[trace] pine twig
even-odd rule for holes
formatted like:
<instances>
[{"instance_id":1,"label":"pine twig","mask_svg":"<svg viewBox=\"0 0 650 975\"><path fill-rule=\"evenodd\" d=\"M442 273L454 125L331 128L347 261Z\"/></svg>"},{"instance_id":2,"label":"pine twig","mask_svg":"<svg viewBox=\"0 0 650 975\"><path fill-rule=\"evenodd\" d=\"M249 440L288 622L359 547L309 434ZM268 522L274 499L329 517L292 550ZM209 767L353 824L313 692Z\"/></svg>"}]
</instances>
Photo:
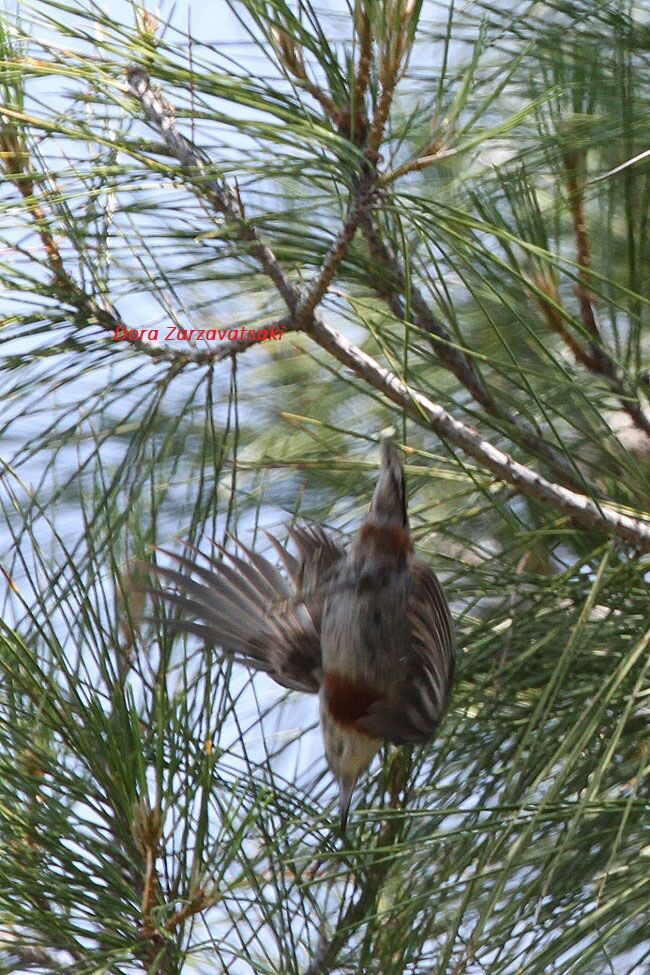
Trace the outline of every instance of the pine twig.
<instances>
[{"instance_id":1,"label":"pine twig","mask_svg":"<svg viewBox=\"0 0 650 975\"><path fill-rule=\"evenodd\" d=\"M650 438L650 416L635 392L631 390L622 369L605 347L599 330L589 286L591 270L591 251L584 205L584 183L580 181L578 173L578 159L576 153L565 153L563 157L568 193L568 205L571 216L576 247L576 260L578 267L578 276L575 289L580 311L580 320L587 342L572 334L563 319L561 312L561 298L556 284L548 281L535 282L553 302L540 301L542 313L551 329L562 338L578 363L594 374L603 377L636 427Z\"/></svg>"},{"instance_id":2,"label":"pine twig","mask_svg":"<svg viewBox=\"0 0 650 975\"><path fill-rule=\"evenodd\" d=\"M74 278L67 269L52 227L52 222L36 192L36 176L30 158L29 151L20 131L18 114L4 107L0 115L0 161L8 181L12 183L21 196L43 246L46 264L51 274L50 290L62 304L74 307L78 319L85 324L91 321L113 335L130 332L129 328L113 306L99 301L81 289ZM179 368L192 364L202 366L217 362L231 354L231 348L203 352L196 350L179 352L161 345L154 341L139 337L127 340L154 360L167 362Z\"/></svg>"},{"instance_id":3,"label":"pine twig","mask_svg":"<svg viewBox=\"0 0 650 975\"><path fill-rule=\"evenodd\" d=\"M368 870L358 899L350 905L336 926L334 933L329 937L322 938L310 963L303 975L327 975L336 966L339 953L354 931L370 914L393 863L391 852L399 838L401 819L398 815L394 814L385 820L378 836L373 854L374 859ZM406 798L406 788L410 766L410 756L403 752L395 755L396 761L392 765L389 785L390 793L390 807L394 810L403 809ZM399 795L400 790L404 796L400 802Z\"/></svg>"},{"instance_id":4,"label":"pine twig","mask_svg":"<svg viewBox=\"0 0 650 975\"><path fill-rule=\"evenodd\" d=\"M488 442L479 432L456 419L441 406L407 384L350 341L340 332L327 324L316 307L309 322L299 317L301 307L308 307L308 293L291 282L270 246L262 241L255 227L243 218L235 196L224 181L206 176L204 161L194 146L177 131L173 112L159 93L152 91L146 71L138 67L128 72L130 89L142 105L148 119L180 162L196 180L196 191L209 198L230 225L236 228L263 270L275 285L288 307L291 323L312 338L318 345L405 412L416 422L462 450L520 493L541 500L578 523L616 536L643 550L650 550L650 523L621 513L610 505L597 503L585 496L546 479Z\"/></svg>"},{"instance_id":5,"label":"pine twig","mask_svg":"<svg viewBox=\"0 0 650 975\"><path fill-rule=\"evenodd\" d=\"M376 155L382 142L393 101L396 87L408 59L409 49L412 41L413 21L416 5L415 0L389 0L385 5L384 14L386 21L386 35L383 47L379 57L379 69L380 91L368 139L368 152Z\"/></svg>"},{"instance_id":6,"label":"pine twig","mask_svg":"<svg viewBox=\"0 0 650 975\"><path fill-rule=\"evenodd\" d=\"M351 110L354 119L363 119L365 124L364 102L369 84L372 64L372 49L373 37L368 8L368 0L357 0L358 7L355 12L355 31L359 46L359 54L352 91Z\"/></svg>"},{"instance_id":7,"label":"pine twig","mask_svg":"<svg viewBox=\"0 0 650 975\"><path fill-rule=\"evenodd\" d=\"M586 527L607 532L623 539L644 551L650 551L650 521L644 521L619 512L607 503L598 503L582 495L549 481L491 444L477 431L458 420L424 394L412 388L347 339L341 332L315 317L307 333L323 348L328 351L341 363L407 413L415 422L428 427L444 440L454 444L506 483L511 484L521 494L535 498L562 512L572 520Z\"/></svg>"},{"instance_id":8,"label":"pine twig","mask_svg":"<svg viewBox=\"0 0 650 975\"><path fill-rule=\"evenodd\" d=\"M559 450L548 443L531 425L496 402L469 358L455 346L453 338L443 323L435 314L419 289L411 282L408 286L413 324L426 333L441 364L453 374L488 415L507 425L521 445L542 459L565 486L581 491L584 487L576 471ZM375 291L385 301L396 318L406 322L406 310L404 296L407 290L406 278L396 256L384 241L371 215L367 214L360 226L375 266L379 271Z\"/></svg>"},{"instance_id":9,"label":"pine twig","mask_svg":"<svg viewBox=\"0 0 650 975\"><path fill-rule=\"evenodd\" d=\"M255 258L274 285L292 313L297 312L302 296L300 289L290 281L270 247L263 242L254 226L243 216L238 199L224 179L208 176L206 168L206 161L189 140L180 134L177 129L173 109L160 93L151 86L149 76L143 68L136 66L128 69L127 78L131 93L143 107L147 119L159 133L174 156L194 179L200 192L229 223L237 228L241 240L248 245L249 253Z\"/></svg>"}]
</instances>

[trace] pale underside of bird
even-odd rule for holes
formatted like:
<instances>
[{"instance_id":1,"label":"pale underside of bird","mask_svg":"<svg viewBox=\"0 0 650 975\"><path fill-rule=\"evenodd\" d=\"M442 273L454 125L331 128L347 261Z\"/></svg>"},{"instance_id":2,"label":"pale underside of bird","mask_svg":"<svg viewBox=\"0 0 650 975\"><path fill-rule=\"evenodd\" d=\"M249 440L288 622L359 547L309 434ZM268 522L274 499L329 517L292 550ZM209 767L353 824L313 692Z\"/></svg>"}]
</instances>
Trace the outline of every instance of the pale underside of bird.
<instances>
[{"instance_id":1,"label":"pale underside of bird","mask_svg":"<svg viewBox=\"0 0 650 975\"><path fill-rule=\"evenodd\" d=\"M190 633L247 667L268 673L282 687L319 695L321 726L327 759L339 785L342 826L344 830L352 793L359 776L366 770L383 742L420 745L431 740L448 703L454 668L454 631L448 604L432 568L415 558L407 521L402 467L392 442L384 440L379 478L368 515L354 541L347 548L320 526L301 524L287 529L294 553L266 532L280 566L238 541L236 553L215 544L211 555L196 553L190 557L166 552L176 563L174 567L157 566L153 571L175 587L162 593L166 602L181 610L171 624L178 631Z\"/></svg>"}]
</instances>

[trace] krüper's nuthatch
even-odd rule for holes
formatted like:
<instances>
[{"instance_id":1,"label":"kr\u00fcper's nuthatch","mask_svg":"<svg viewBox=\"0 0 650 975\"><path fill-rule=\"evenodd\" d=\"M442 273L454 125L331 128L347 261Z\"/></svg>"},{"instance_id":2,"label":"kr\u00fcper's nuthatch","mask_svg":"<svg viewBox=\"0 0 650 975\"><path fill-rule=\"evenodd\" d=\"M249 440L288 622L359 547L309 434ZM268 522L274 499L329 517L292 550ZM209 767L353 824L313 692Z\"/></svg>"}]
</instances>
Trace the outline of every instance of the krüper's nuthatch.
<instances>
[{"instance_id":1,"label":"kr\u00fcper's nuthatch","mask_svg":"<svg viewBox=\"0 0 650 975\"><path fill-rule=\"evenodd\" d=\"M291 554L273 535L268 535L284 568L284 574L262 555L240 544L241 556L217 547L218 559L206 557L207 566L174 554L178 569L158 567L152 571L174 584L175 591L165 591L164 598L183 610L176 629L194 634L246 666L267 672L282 686L319 695L321 725L327 759L339 785L342 830L345 826L354 786L383 743L420 744L431 740L448 703L455 663L453 623L443 591L433 570L415 557L407 517L404 478L401 462L391 440L382 440L379 477L367 516L347 550L318 525L302 525L288 529L298 555Z\"/></svg>"}]
</instances>

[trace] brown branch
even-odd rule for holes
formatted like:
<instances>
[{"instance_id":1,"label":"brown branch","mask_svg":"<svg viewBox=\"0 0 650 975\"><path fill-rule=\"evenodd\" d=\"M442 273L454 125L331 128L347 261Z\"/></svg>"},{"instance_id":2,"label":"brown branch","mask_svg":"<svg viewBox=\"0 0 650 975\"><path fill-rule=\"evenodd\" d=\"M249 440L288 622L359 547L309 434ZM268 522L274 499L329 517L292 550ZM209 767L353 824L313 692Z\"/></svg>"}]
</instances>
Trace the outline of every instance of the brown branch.
<instances>
[{"instance_id":1,"label":"brown branch","mask_svg":"<svg viewBox=\"0 0 650 975\"><path fill-rule=\"evenodd\" d=\"M365 98L369 83L372 63L372 42L373 38L368 9L367 0L358 0L358 8L355 23L355 30L359 43L359 55L352 93L351 105L353 114L357 116L363 113Z\"/></svg>"},{"instance_id":2,"label":"brown branch","mask_svg":"<svg viewBox=\"0 0 650 975\"><path fill-rule=\"evenodd\" d=\"M390 113L396 82L396 77L390 76L381 86L379 98L375 111L368 139L368 148L371 154L377 154L382 141L385 128Z\"/></svg>"},{"instance_id":3,"label":"brown branch","mask_svg":"<svg viewBox=\"0 0 650 975\"><path fill-rule=\"evenodd\" d=\"M584 487L575 470L560 451L543 439L537 430L524 420L503 407L492 397L479 374L466 354L454 347L453 338L443 323L434 313L420 290L410 281L409 290L412 322L429 336L430 342L440 361L459 381L487 414L507 425L515 434L520 444L542 458L564 485L581 491ZM382 239L379 231L370 214L365 214L360 226L375 266L379 271L374 286L376 293L385 300L395 317L403 321L407 320L404 296L407 292L407 282L396 256Z\"/></svg>"},{"instance_id":4,"label":"brown branch","mask_svg":"<svg viewBox=\"0 0 650 975\"><path fill-rule=\"evenodd\" d=\"M159 808L152 809L146 800L142 800L135 806L131 826L131 831L138 851L142 857L144 866L144 878L142 887L141 908L144 924L149 927L152 923L151 913L154 907L158 905L160 900L160 885L155 865L160 852L160 842L162 834L162 816Z\"/></svg>"},{"instance_id":5,"label":"brown branch","mask_svg":"<svg viewBox=\"0 0 650 975\"><path fill-rule=\"evenodd\" d=\"M551 482L486 441L479 432L457 420L439 405L408 385L351 342L339 331L326 324L316 308L309 323L299 321L300 306L307 307L309 295L291 282L270 247L260 239L254 226L243 219L236 198L223 180L206 177L203 161L191 143L177 132L173 113L162 97L151 90L148 77L141 68L133 68L128 75L132 92L141 102L148 118L183 166L200 178L195 184L196 190L211 200L215 208L239 232L263 270L273 282L287 305L292 320L321 347L419 423L462 450L520 493L541 500L581 524L621 538L643 550L650 550L650 523L620 513L608 504L599 505L583 495Z\"/></svg>"},{"instance_id":6,"label":"brown branch","mask_svg":"<svg viewBox=\"0 0 650 975\"><path fill-rule=\"evenodd\" d=\"M35 181L36 175L32 167L28 148L23 137L19 122L0 111L0 159L7 178L14 186L20 194L30 215L34 221L56 283L65 285L68 281L59 249L42 206L36 195Z\"/></svg>"},{"instance_id":7,"label":"brown branch","mask_svg":"<svg viewBox=\"0 0 650 975\"><path fill-rule=\"evenodd\" d=\"M630 417L636 427L650 437L650 416L635 391L631 389L623 371L603 345L596 319L587 283L591 267L590 248L584 212L583 187L578 182L574 162L570 164L566 158L565 163L570 194L569 207L571 211L576 244L579 279L576 288L583 328L592 339L585 344L568 329L562 309L562 300L557 283L538 271L532 281L548 300L537 294L536 298L545 319L551 330L560 337L572 353L576 361L589 371L606 379L611 390L617 397L622 408Z\"/></svg>"},{"instance_id":8,"label":"brown branch","mask_svg":"<svg viewBox=\"0 0 650 975\"><path fill-rule=\"evenodd\" d=\"M52 950L35 945L30 945L18 940L18 936L14 936L12 932L0 931L0 952L14 957L18 960L20 968L35 968L44 969L51 973L62 972L70 967L68 963L57 961Z\"/></svg>"},{"instance_id":9,"label":"brown branch","mask_svg":"<svg viewBox=\"0 0 650 975\"><path fill-rule=\"evenodd\" d=\"M452 157L457 154L458 150L432 144L425 149L421 155L402 164L395 169L385 174L382 178L381 183L382 187L394 182L399 178L413 172L418 172L438 164L443 161Z\"/></svg>"},{"instance_id":10,"label":"brown branch","mask_svg":"<svg viewBox=\"0 0 650 975\"><path fill-rule=\"evenodd\" d=\"M572 520L586 527L607 532L623 539L645 551L650 550L650 522L631 517L619 512L608 504L599 504L582 495L549 481L491 444L477 431L458 420L422 393L412 388L347 339L344 335L315 316L307 332L321 347L328 351L340 362L402 409L416 422L433 430L440 438L457 446L502 480L516 488L519 493L539 500L562 512Z\"/></svg>"},{"instance_id":11,"label":"brown branch","mask_svg":"<svg viewBox=\"0 0 650 975\"><path fill-rule=\"evenodd\" d=\"M217 350L204 350L178 351L159 344L155 341L142 337L135 339L116 340L127 342L146 354L155 361L166 362L180 370L188 365L207 366L227 358L232 352L231 346L221 347ZM101 328L114 336L118 332L130 332L112 304L101 305L98 301L76 287L73 281L71 289L73 293L67 298L67 302L77 308L78 315L96 323ZM238 350L240 343L236 343ZM248 343L242 343L248 347Z\"/></svg>"},{"instance_id":12,"label":"brown branch","mask_svg":"<svg viewBox=\"0 0 650 975\"><path fill-rule=\"evenodd\" d=\"M415 0L390 0L385 4L386 34L379 62L380 91L368 139L368 149L371 154L377 153L381 144L390 113L396 87L406 62L412 35L412 22L416 5Z\"/></svg>"},{"instance_id":13,"label":"brown branch","mask_svg":"<svg viewBox=\"0 0 650 975\"><path fill-rule=\"evenodd\" d=\"M435 315L419 290L411 281L407 287L406 278L395 255L384 242L370 214L366 214L360 224L361 231L366 241L370 255L378 272L373 285L375 292L386 302L394 316L403 321L407 320L404 294L409 293L412 322L427 334L439 358L478 402L493 416L496 412L496 405L484 385L483 380L466 356L453 345L453 339L443 323Z\"/></svg>"},{"instance_id":14,"label":"brown branch","mask_svg":"<svg viewBox=\"0 0 650 975\"><path fill-rule=\"evenodd\" d=\"M548 276L537 271L534 278L534 283L536 287L548 300L538 296L538 303L549 328L562 339L574 356L576 360L592 371L597 369L597 360L593 358L590 352L582 346L578 340L567 328L561 309L561 298L557 283Z\"/></svg>"},{"instance_id":15,"label":"brown branch","mask_svg":"<svg viewBox=\"0 0 650 975\"><path fill-rule=\"evenodd\" d=\"M332 98L324 92L311 80L306 80L300 84L300 87L313 97L319 103L327 117L333 122L336 127L340 127L344 114L338 107Z\"/></svg>"},{"instance_id":16,"label":"brown branch","mask_svg":"<svg viewBox=\"0 0 650 975\"><path fill-rule=\"evenodd\" d=\"M352 141L356 146L363 146L367 133L367 121L364 109L365 93L368 84L372 50L372 37L369 20L366 13L361 25L361 54L356 76L352 88L349 107L341 106L309 77L300 43L283 29L273 28L270 33L270 40L281 63L300 89L308 94L320 105L326 118L330 120L340 135Z\"/></svg>"},{"instance_id":17,"label":"brown branch","mask_svg":"<svg viewBox=\"0 0 650 975\"><path fill-rule=\"evenodd\" d=\"M181 164L192 174L200 192L212 205L216 211L224 216L229 224L236 227L241 241L247 244L249 252L257 261L271 280L290 311L295 314L303 297L299 288L291 282L270 247L262 241L253 225L243 216L236 196L223 179L211 177L207 173L205 161L190 142L178 132L172 107L165 100L159 91L153 90L147 73L141 67L130 67L127 74L130 90L141 104L148 120L160 134L169 149Z\"/></svg>"},{"instance_id":18,"label":"brown branch","mask_svg":"<svg viewBox=\"0 0 650 975\"><path fill-rule=\"evenodd\" d=\"M171 933L180 925L193 916L212 907L221 900L221 894L215 892L208 895L204 888L199 888L195 894L187 901L185 905L176 911L165 924L165 930Z\"/></svg>"},{"instance_id":19,"label":"brown branch","mask_svg":"<svg viewBox=\"0 0 650 975\"><path fill-rule=\"evenodd\" d=\"M303 328L324 296L331 281L353 238L359 223L369 205L374 187L374 173L369 167L360 180L343 229L330 249L317 279L309 290L303 290L291 282L270 247L262 241L253 225L245 219L240 202L224 180L205 177L205 163L193 145L178 132L172 107L152 88L146 71L138 67L129 69L127 75L131 91L141 102L147 116L181 164L191 173L198 173L200 179L195 187L239 233L241 238L249 245L249 250L276 287L291 314L287 327L293 330Z\"/></svg>"},{"instance_id":20,"label":"brown branch","mask_svg":"<svg viewBox=\"0 0 650 975\"><path fill-rule=\"evenodd\" d=\"M47 264L52 275L51 289L62 303L73 306L80 317L86 320L95 321L100 328L114 335L117 331L126 332L130 331L113 306L103 305L81 289L66 269L57 241L51 229L51 223L36 193L36 175L31 164L29 152L20 132L17 122L0 112L0 159L7 178L20 194L33 221L45 252ZM191 365L205 366L221 361L233 352L232 346L213 351L197 351L179 352L142 337L127 340L154 360L167 362L179 368ZM235 352L253 343L235 343Z\"/></svg>"},{"instance_id":21,"label":"brown branch","mask_svg":"<svg viewBox=\"0 0 650 975\"><path fill-rule=\"evenodd\" d=\"M589 280L591 272L591 252L584 207L584 183L578 179L578 155L566 153L563 158L568 188L568 205L572 219L578 269L578 279L575 290L578 299L582 324L585 331L592 339L584 349L577 340L569 341L565 333L564 337L577 360L595 374L599 374L608 380L611 389L617 396L621 406L637 427L650 437L650 417L634 391L629 389L624 373L603 345L595 314L589 287Z\"/></svg>"},{"instance_id":22,"label":"brown branch","mask_svg":"<svg viewBox=\"0 0 650 975\"><path fill-rule=\"evenodd\" d=\"M584 209L584 188L578 179L578 160L576 154L567 154L563 157L569 194L568 199L568 204L572 219L577 251L577 262L579 266L576 292L579 303L582 322L585 330L600 343L601 339L594 313L588 286L589 277L591 270L591 256ZM597 345L592 352L597 356L601 349Z\"/></svg>"},{"instance_id":23,"label":"brown branch","mask_svg":"<svg viewBox=\"0 0 650 975\"><path fill-rule=\"evenodd\" d=\"M376 169L367 164L366 171L358 181L351 194L348 215L341 230L326 257L317 279L310 287L308 292L303 300L295 317L296 327L301 328L308 324L325 295L340 263L344 258L359 226L367 217L376 183Z\"/></svg>"},{"instance_id":24,"label":"brown branch","mask_svg":"<svg viewBox=\"0 0 650 975\"><path fill-rule=\"evenodd\" d=\"M161 345L156 341L144 338L130 339L126 338L122 340L145 352L150 358L156 361L168 362L179 370L188 366L210 366L223 361L233 355L247 350L253 346L266 344L256 338L244 338L230 341L214 349L193 349L186 351L180 351ZM118 330L128 332L128 328L123 322L112 305L103 306L83 292L78 291L79 302L76 306L79 313L95 321L102 329L113 334ZM276 330L285 333L297 330L291 317L285 317L271 323L266 327L267 331ZM256 333L264 329L255 329ZM68 303L76 303L68 299Z\"/></svg>"},{"instance_id":25,"label":"brown branch","mask_svg":"<svg viewBox=\"0 0 650 975\"><path fill-rule=\"evenodd\" d=\"M279 59L286 69L294 78L300 87L314 98L320 105L327 117L338 127L341 121L342 115L341 111L332 98L327 94L308 76L301 48L297 40L285 31L279 28L273 27L270 32L270 40Z\"/></svg>"},{"instance_id":26,"label":"brown branch","mask_svg":"<svg viewBox=\"0 0 650 975\"><path fill-rule=\"evenodd\" d=\"M141 943L139 954L145 970L154 972L158 975L167 975L171 972L170 959L166 957L167 940L156 922L155 910L162 906L162 889L156 863L161 851L160 846L163 828L162 814L159 807L151 808L147 800L143 799L134 807L131 830L135 844L142 861L143 872L141 884L141 904L142 924L138 933Z\"/></svg>"}]
</instances>

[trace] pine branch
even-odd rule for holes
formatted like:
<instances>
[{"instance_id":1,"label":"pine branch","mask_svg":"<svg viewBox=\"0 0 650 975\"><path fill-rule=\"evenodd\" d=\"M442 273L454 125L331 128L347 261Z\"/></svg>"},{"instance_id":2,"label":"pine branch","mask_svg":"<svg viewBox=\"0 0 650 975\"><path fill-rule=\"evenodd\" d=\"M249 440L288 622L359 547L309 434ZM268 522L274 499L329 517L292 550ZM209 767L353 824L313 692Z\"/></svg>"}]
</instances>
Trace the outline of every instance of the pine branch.
<instances>
[{"instance_id":1,"label":"pine branch","mask_svg":"<svg viewBox=\"0 0 650 975\"><path fill-rule=\"evenodd\" d=\"M240 202L225 180L208 176L206 169L206 161L193 144L178 132L172 106L163 98L162 94L151 86L149 77L143 68L136 66L128 69L127 76L130 91L142 106L147 119L160 134L168 148L186 170L203 197L211 203L217 213L221 214L229 224L237 228L240 239L248 245L249 252L256 260L275 286L290 312L297 313L303 296L299 288L291 282L270 247L262 241L257 231L244 215Z\"/></svg>"},{"instance_id":2,"label":"pine branch","mask_svg":"<svg viewBox=\"0 0 650 975\"><path fill-rule=\"evenodd\" d=\"M578 159L575 153L565 153L563 159L568 190L568 205L572 221L578 268L578 278L575 290L580 308L580 318L584 332L588 339L586 344L579 338L571 333L559 310L562 302L556 283L546 280L535 281L537 285L552 301L540 301L542 312L549 326L563 340L578 362L589 371L606 379L611 390L617 397L621 406L638 429L650 437L650 416L634 391L630 390L623 371L604 345L597 321L589 288L589 278L591 271L591 250L584 206L584 185L578 178Z\"/></svg>"},{"instance_id":3,"label":"pine branch","mask_svg":"<svg viewBox=\"0 0 650 975\"><path fill-rule=\"evenodd\" d=\"M81 288L67 269L51 227L52 223L45 209L46 200L40 200L36 192L36 175L27 145L22 135L20 124L21 113L15 112L4 106L0 114L0 164L8 181L12 183L22 197L43 246L46 264L51 274L50 293L64 305L72 306L76 311L76 317L85 324L92 322L114 336L118 333L127 334L130 330L113 305L105 301L101 302ZM233 351L230 347L212 352L189 351L179 352L139 336L127 340L154 360L167 362L180 369L189 364L200 366L210 365L227 357Z\"/></svg>"},{"instance_id":4,"label":"pine branch","mask_svg":"<svg viewBox=\"0 0 650 975\"><path fill-rule=\"evenodd\" d=\"M42 947L18 942L6 932L0 934L0 952L5 953L14 958L18 961L20 969L39 969L55 975L55 973L61 973L69 969L69 964L58 961L54 953Z\"/></svg>"},{"instance_id":5,"label":"pine branch","mask_svg":"<svg viewBox=\"0 0 650 975\"><path fill-rule=\"evenodd\" d=\"M544 461L564 485L575 490L582 490L585 482L576 475L576 469L529 424L498 403L489 392L481 376L467 356L454 345L453 338L442 322L435 314L417 286L410 281L409 290L412 322L427 334L441 364L455 376L487 414L508 426L520 444ZM396 256L382 238L375 221L368 213L360 225L378 274L375 286L376 293L385 300L395 317L403 321L407 319L404 297L407 290L406 278Z\"/></svg>"},{"instance_id":6,"label":"pine branch","mask_svg":"<svg viewBox=\"0 0 650 975\"><path fill-rule=\"evenodd\" d=\"M389 774L390 808L394 812L383 824L372 852L373 860L366 874L359 897L348 908L338 922L334 933L329 937L323 937L304 975L327 975L336 965L340 951L363 920L369 920L370 915L394 862L394 848L400 840L400 829L404 820L396 813L404 809L408 796L408 783L411 770L411 755L409 751L400 750L393 753Z\"/></svg>"},{"instance_id":7,"label":"pine branch","mask_svg":"<svg viewBox=\"0 0 650 975\"><path fill-rule=\"evenodd\" d=\"M523 495L535 498L562 512L577 523L621 538L643 550L650 550L650 524L617 511L609 505L596 503L585 496L549 481L486 441L479 432L457 420L439 405L405 383L323 320L316 308L309 322L305 322L300 309L310 307L310 294L291 282L270 246L262 241L255 227L242 217L241 207L225 180L206 177L204 160L190 141L178 133L173 110L159 93L154 92L145 71L139 67L128 70L130 90L143 106L146 116L190 175L195 174L194 186L237 231L287 304L293 327L306 333L319 345L371 386L401 408L418 423L427 427L443 439L457 446ZM369 198L366 207L357 210L356 219L360 223L370 206ZM337 248L337 261L342 258L342 249Z\"/></svg>"},{"instance_id":8,"label":"pine branch","mask_svg":"<svg viewBox=\"0 0 650 975\"><path fill-rule=\"evenodd\" d=\"M582 495L549 481L486 441L479 432L457 420L439 405L408 385L351 342L341 333L315 316L307 333L321 346L328 351L340 362L402 409L415 421L430 428L441 438L457 446L506 483L511 484L519 493L539 500L562 512L577 523L621 538L644 551L650 550L650 523L621 513L609 505L597 503Z\"/></svg>"}]
</instances>

